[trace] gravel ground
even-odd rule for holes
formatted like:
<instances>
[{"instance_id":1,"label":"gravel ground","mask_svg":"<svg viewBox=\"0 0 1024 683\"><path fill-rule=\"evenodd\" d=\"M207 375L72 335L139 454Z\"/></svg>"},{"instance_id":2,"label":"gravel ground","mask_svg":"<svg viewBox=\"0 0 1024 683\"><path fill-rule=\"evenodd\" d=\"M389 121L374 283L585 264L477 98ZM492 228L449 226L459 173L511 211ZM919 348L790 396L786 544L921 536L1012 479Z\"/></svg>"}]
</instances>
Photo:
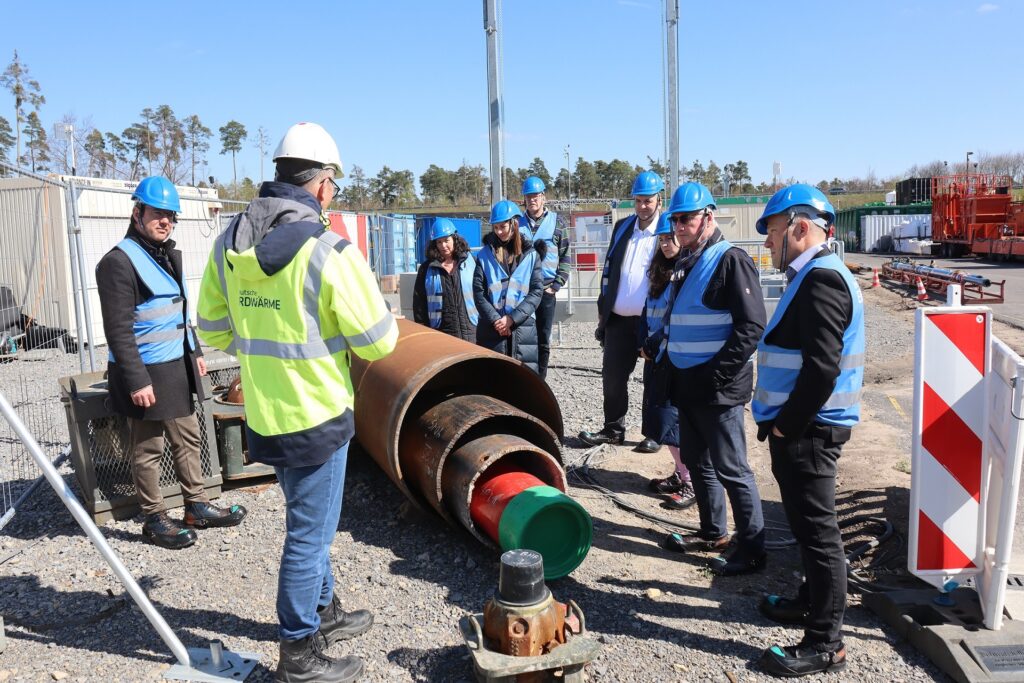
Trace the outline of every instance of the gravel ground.
<instances>
[{"instance_id":1,"label":"gravel ground","mask_svg":"<svg viewBox=\"0 0 1024 683\"><path fill-rule=\"evenodd\" d=\"M550 583L557 600L575 599L586 615L589 629L603 644L602 654L587 671L591 681L767 681L751 664L766 646L798 640L799 632L776 625L757 615L756 604L763 592L793 589L798 556L794 547L773 553L765 574L727 579L711 577L700 559L671 556L656 545L664 529L628 513L592 490L572 489L594 518L594 549L571 577ZM331 557L346 608L370 608L378 623L368 635L334 646L334 654L356 653L366 659L368 681L471 681L471 663L456 629L459 616L481 609L497 583L497 554L431 516L414 511L370 460L353 450L345 488L344 509ZM49 488L43 487L0 534L0 611L7 623L7 648L0 656L0 681L138 681L159 679L172 661L165 647ZM195 547L175 553L142 542L138 520L105 524L102 531L186 645L198 647L219 636L233 650L261 653L263 661L249 681L271 681L277 653L275 608L276 573L283 535L283 499L276 484L269 482L225 492L220 502L244 504L251 514L237 529L202 531ZM562 325L561 345L553 351L549 383L562 404L566 431L566 461L576 461L586 452L573 437L580 429L600 429L600 354L589 325ZM851 658L845 681L924 681L946 679L910 646L899 642L866 609L851 608L845 633ZM648 477L668 472L669 454L639 456L627 447L604 450L593 473L602 484L623 492L628 500L657 514L668 515L643 491ZM912 351L913 331L895 311L901 304L894 294L881 305L868 297L868 362L887 367ZM44 359L0 366L0 391L31 396L30 387L50 387L54 377L76 371L77 357L49 355ZM750 460L763 490L767 517L776 528L782 515L763 451L754 443ZM629 438L639 438L640 368L630 386ZM66 429L59 409L36 427L54 433ZM696 510L673 514L677 522L696 524ZM858 481L843 481L840 488L857 489ZM68 482L75 480L66 464L62 469Z\"/></svg>"}]
</instances>

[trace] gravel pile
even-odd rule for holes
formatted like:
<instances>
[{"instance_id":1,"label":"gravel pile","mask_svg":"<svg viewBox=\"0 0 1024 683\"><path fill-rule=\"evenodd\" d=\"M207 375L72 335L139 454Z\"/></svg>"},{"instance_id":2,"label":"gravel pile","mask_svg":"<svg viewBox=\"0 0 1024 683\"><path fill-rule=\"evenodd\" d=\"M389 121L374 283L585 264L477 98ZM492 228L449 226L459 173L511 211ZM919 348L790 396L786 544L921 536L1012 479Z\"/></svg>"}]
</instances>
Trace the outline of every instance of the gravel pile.
<instances>
[{"instance_id":1,"label":"gravel pile","mask_svg":"<svg viewBox=\"0 0 1024 683\"><path fill-rule=\"evenodd\" d=\"M796 549L773 553L769 570L762 575L725 579L710 576L699 558L673 556L656 546L665 530L623 511L592 490L572 489L594 518L594 547L585 563L569 577L550 584L557 600L578 602L592 634L604 644L602 654L588 670L590 681L768 681L750 664L766 646L797 640L799 632L770 623L755 612L762 593L790 590L795 583ZM366 658L368 681L472 681L471 663L457 630L458 617L481 609L497 585L497 553L411 507L369 458L352 450L342 516L332 553L340 597L348 609L370 608L377 617L372 632L334 648L336 654L354 653ZM0 681L158 681L172 661L167 650L52 492L45 486L0 534L0 612L6 621L7 645L0 657ZM244 504L251 512L243 526L233 529L200 531L197 545L183 552L166 551L142 542L139 520L105 524L102 531L181 639L190 647L204 647L211 638L222 638L230 649L260 653L263 661L249 681L271 681L277 653L275 603L277 567L284 532L282 495L274 482L226 491L220 502ZM574 437L579 430L601 428L600 352L590 324L562 325L561 344L554 347L549 382L562 405L567 439L566 460L577 461L586 451ZM936 669L908 646L897 642L869 612L855 607L848 612L847 642L852 660L843 681L901 681L942 680ZM696 524L696 510L670 514L644 493L647 478L668 471L668 453L640 457L626 446L605 451L592 473L606 486L622 491L631 502L685 523ZM869 357L901 348L907 337L888 310L869 308ZM0 388L7 392L15 365L44 385L55 377L54 364L71 361L66 373L74 373L78 359L68 356L48 363L0 365ZM630 386L629 438L639 438L640 366ZM755 468L760 482L770 475L761 461ZM63 466L66 480L75 480L68 466ZM63 414L54 428L64 432Z\"/></svg>"}]
</instances>

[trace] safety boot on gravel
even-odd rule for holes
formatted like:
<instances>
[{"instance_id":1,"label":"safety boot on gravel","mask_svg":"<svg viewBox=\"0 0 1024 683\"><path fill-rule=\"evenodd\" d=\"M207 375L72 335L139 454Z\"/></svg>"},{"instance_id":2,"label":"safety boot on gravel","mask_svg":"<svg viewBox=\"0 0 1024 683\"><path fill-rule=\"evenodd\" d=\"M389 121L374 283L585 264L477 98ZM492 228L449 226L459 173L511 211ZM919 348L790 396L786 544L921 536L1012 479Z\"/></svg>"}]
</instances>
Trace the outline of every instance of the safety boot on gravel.
<instances>
[{"instance_id":1,"label":"safety boot on gravel","mask_svg":"<svg viewBox=\"0 0 1024 683\"><path fill-rule=\"evenodd\" d=\"M247 510L241 505L232 505L228 508L221 508L207 502L185 503L184 523L188 526L196 528L223 527L229 527L239 525L247 514Z\"/></svg>"},{"instance_id":2,"label":"safety boot on gravel","mask_svg":"<svg viewBox=\"0 0 1024 683\"><path fill-rule=\"evenodd\" d=\"M329 646L341 641L360 635L371 628L374 620L372 614L366 610L357 610L350 612L344 612L336 594L329 605L317 610L321 620L320 631L324 636Z\"/></svg>"},{"instance_id":3,"label":"safety boot on gravel","mask_svg":"<svg viewBox=\"0 0 1024 683\"><path fill-rule=\"evenodd\" d=\"M275 682L280 683L348 683L357 680L364 668L362 660L358 657L351 655L335 659L324 654L328 646L326 639L320 630L308 637L298 640L280 640L279 651L279 663L275 673Z\"/></svg>"},{"instance_id":4,"label":"safety boot on gravel","mask_svg":"<svg viewBox=\"0 0 1024 683\"><path fill-rule=\"evenodd\" d=\"M181 549L189 547L195 543L197 536L193 530L185 528L176 520L172 519L165 510L158 513L146 515L142 528L143 535L155 545L169 549Z\"/></svg>"}]
</instances>

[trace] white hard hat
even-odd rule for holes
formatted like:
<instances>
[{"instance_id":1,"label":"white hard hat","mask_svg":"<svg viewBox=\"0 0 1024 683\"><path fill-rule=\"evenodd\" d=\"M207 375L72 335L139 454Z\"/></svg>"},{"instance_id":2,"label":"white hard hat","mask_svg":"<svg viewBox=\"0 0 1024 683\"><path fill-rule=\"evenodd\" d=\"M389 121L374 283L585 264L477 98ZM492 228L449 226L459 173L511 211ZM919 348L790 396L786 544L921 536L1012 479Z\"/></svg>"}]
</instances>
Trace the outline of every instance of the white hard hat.
<instances>
[{"instance_id":1,"label":"white hard hat","mask_svg":"<svg viewBox=\"0 0 1024 683\"><path fill-rule=\"evenodd\" d=\"M307 122L301 122L290 127L276 148L273 159L276 163L280 159L301 159L320 163L325 168L330 167L334 169L338 178L343 177L343 167L336 143L323 127L315 123Z\"/></svg>"}]
</instances>

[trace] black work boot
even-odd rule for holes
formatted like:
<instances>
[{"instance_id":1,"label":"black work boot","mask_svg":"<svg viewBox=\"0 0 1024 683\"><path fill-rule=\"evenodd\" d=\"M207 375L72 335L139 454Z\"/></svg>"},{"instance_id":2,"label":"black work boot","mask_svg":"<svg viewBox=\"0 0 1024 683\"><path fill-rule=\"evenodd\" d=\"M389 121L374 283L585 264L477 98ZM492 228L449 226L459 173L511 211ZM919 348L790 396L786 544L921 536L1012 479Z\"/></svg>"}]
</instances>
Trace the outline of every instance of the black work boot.
<instances>
[{"instance_id":1,"label":"black work boot","mask_svg":"<svg viewBox=\"0 0 1024 683\"><path fill-rule=\"evenodd\" d=\"M319 631L304 639L298 640L280 640L279 663L275 673L276 683L346 683L357 680L363 670L363 661L355 656L347 656L337 659L329 657L324 653L328 646L322 632Z\"/></svg>"},{"instance_id":2,"label":"black work boot","mask_svg":"<svg viewBox=\"0 0 1024 683\"><path fill-rule=\"evenodd\" d=\"M193 530L185 528L176 520L170 518L165 510L157 513L146 515L142 528L143 535L153 543L158 546L169 549L181 549L186 548L194 544L197 538L196 534Z\"/></svg>"},{"instance_id":3,"label":"black work boot","mask_svg":"<svg viewBox=\"0 0 1024 683\"><path fill-rule=\"evenodd\" d=\"M358 610L351 612L345 612L342 608L336 594L330 604L317 610L321 620L320 631L324 636L329 646L341 641L360 635L370 629L373 624L373 616L368 610Z\"/></svg>"},{"instance_id":4,"label":"black work boot","mask_svg":"<svg viewBox=\"0 0 1024 683\"><path fill-rule=\"evenodd\" d=\"M221 527L229 527L239 525L247 514L247 510L241 505L232 505L228 508L220 508L208 502L185 503L184 523L188 526L196 528Z\"/></svg>"}]
</instances>

